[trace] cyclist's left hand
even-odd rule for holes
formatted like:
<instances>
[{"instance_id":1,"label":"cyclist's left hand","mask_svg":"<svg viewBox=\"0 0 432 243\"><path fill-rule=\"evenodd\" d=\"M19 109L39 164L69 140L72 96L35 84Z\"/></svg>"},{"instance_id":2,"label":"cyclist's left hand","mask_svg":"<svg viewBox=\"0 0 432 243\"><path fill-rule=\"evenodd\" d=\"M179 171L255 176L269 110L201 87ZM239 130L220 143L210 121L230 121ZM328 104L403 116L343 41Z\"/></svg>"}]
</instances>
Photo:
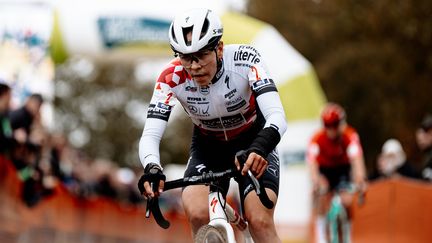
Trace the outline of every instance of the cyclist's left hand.
<instances>
[{"instance_id":1,"label":"cyclist's left hand","mask_svg":"<svg viewBox=\"0 0 432 243\"><path fill-rule=\"evenodd\" d=\"M254 152L251 152L248 157L241 171L241 175L246 175L248 170L249 170L257 177L255 178L260 178L264 173L267 168L268 163L267 160L258 154ZM235 159L235 163L238 170L240 170L240 164L236 157Z\"/></svg>"},{"instance_id":2,"label":"cyclist's left hand","mask_svg":"<svg viewBox=\"0 0 432 243\"><path fill-rule=\"evenodd\" d=\"M361 181L357 183L356 184L357 187L359 192L362 193L366 193L368 185L366 181L364 180L362 181Z\"/></svg>"}]
</instances>

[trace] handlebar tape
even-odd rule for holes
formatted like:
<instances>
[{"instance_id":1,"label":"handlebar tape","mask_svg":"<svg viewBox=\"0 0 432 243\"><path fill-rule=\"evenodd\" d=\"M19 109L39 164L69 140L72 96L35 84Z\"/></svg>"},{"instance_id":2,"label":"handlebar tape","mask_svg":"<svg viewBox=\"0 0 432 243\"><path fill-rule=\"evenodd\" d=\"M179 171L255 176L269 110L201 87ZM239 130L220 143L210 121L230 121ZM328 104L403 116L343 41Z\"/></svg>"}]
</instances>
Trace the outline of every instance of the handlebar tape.
<instances>
[{"instance_id":1,"label":"handlebar tape","mask_svg":"<svg viewBox=\"0 0 432 243\"><path fill-rule=\"evenodd\" d=\"M160 209L159 203L159 199L157 197L155 198L149 199L149 200L147 204L148 209L150 209L150 210L153 215L155 219L155 220L159 226L165 229L168 229L170 225L169 221L166 220L163 215Z\"/></svg>"},{"instance_id":2,"label":"handlebar tape","mask_svg":"<svg viewBox=\"0 0 432 243\"><path fill-rule=\"evenodd\" d=\"M248 172L248 176L251 181L254 188L261 202L266 208L271 209L274 207L274 203L270 199L267 194L265 190L264 184L261 178L258 180L249 170ZM248 153L246 151L242 150L238 152L237 151L236 156L242 168L244 165L248 157Z\"/></svg>"}]
</instances>

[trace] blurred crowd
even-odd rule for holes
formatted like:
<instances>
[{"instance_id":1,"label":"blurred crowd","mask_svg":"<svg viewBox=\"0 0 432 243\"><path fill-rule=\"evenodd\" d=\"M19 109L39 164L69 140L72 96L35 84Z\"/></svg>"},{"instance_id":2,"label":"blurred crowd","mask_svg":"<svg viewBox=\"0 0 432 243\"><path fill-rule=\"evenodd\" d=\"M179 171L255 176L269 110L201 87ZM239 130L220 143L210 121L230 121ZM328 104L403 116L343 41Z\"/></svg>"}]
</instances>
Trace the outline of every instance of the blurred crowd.
<instances>
[{"instance_id":1,"label":"blurred crowd","mask_svg":"<svg viewBox=\"0 0 432 243\"><path fill-rule=\"evenodd\" d=\"M421 153L421 161L418 163L414 163L408 159L404 149L400 141L394 138L388 139L383 145L380 153L376 161L376 167L374 172L368 178L372 180L383 178L397 177L401 176L414 179L419 179L432 182L432 114L426 113L415 133L416 144ZM419 165L420 169L417 169Z\"/></svg>"},{"instance_id":2,"label":"blurred crowd","mask_svg":"<svg viewBox=\"0 0 432 243\"><path fill-rule=\"evenodd\" d=\"M5 82L0 82L0 155L12 161L23 184L21 196L23 201L30 207L36 205L42 198L55 194L55 188L61 183L73 194L78 197L89 198L100 196L131 204L136 204L141 202L145 199L140 195L136 185L139 173L143 172L140 167L135 170L128 168L121 168L114 162L102 159L92 159L79 150L70 145L64 134L48 132L41 122L41 108L45 99L39 94L31 94L22 106L15 109L10 108L12 89Z\"/></svg>"},{"instance_id":3,"label":"blurred crowd","mask_svg":"<svg viewBox=\"0 0 432 243\"><path fill-rule=\"evenodd\" d=\"M86 154L70 145L64 134L48 132L41 123L40 111L44 101L42 96L38 94L31 94L22 106L15 109L10 108L12 89L6 84L0 81L0 155L8 158L14 165L23 184L22 199L29 206L34 206L42 199L55 193L55 188L60 183L64 186L73 194L80 198L104 197L131 204L138 204L144 201L136 186L142 169L138 163L135 169L119 167L116 163L103 159L97 159L89 158ZM421 163L415 163L421 165L420 169L407 159L407 155L400 142L393 138L389 139L383 144L381 152L376 160L376 168L369 176L370 180L400 176L423 180L432 181L432 114L426 114L415 133L417 145L423 156Z\"/></svg>"}]
</instances>

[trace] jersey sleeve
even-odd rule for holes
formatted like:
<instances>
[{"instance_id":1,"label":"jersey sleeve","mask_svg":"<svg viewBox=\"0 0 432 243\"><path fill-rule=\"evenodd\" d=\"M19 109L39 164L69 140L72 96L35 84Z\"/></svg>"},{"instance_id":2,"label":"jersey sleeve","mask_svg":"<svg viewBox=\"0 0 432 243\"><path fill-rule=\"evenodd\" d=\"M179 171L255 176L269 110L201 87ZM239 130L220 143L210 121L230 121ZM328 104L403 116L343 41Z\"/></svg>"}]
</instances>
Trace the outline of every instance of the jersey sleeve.
<instances>
[{"instance_id":1,"label":"jersey sleeve","mask_svg":"<svg viewBox=\"0 0 432 243\"><path fill-rule=\"evenodd\" d=\"M312 141L308 144L306 152L306 161L309 163L315 163L317 162L317 158L320 152L320 148L318 144L314 141Z\"/></svg>"},{"instance_id":2,"label":"jersey sleeve","mask_svg":"<svg viewBox=\"0 0 432 243\"><path fill-rule=\"evenodd\" d=\"M176 97L172 89L172 79L175 66L169 65L161 74L156 82L151 100L148 108L146 121L142 135L139 144L139 158L144 168L149 163L155 163L160 164L160 159L159 148L160 142L166 128L171 112L177 101Z\"/></svg>"},{"instance_id":3,"label":"jersey sleeve","mask_svg":"<svg viewBox=\"0 0 432 243\"><path fill-rule=\"evenodd\" d=\"M359 136L357 132L353 131L349 136L349 143L347 149L347 154L349 158L353 158L361 156L363 156L363 152Z\"/></svg>"},{"instance_id":4,"label":"jersey sleeve","mask_svg":"<svg viewBox=\"0 0 432 243\"><path fill-rule=\"evenodd\" d=\"M286 132L287 126L284 110L281 101L280 97L275 84L273 80L270 76L260 55L254 48L251 48L247 51L259 57L254 59L255 60L252 64L250 69L248 75L249 84L257 100L258 106L267 121L264 127L272 127L276 129L279 133L280 137Z\"/></svg>"}]
</instances>

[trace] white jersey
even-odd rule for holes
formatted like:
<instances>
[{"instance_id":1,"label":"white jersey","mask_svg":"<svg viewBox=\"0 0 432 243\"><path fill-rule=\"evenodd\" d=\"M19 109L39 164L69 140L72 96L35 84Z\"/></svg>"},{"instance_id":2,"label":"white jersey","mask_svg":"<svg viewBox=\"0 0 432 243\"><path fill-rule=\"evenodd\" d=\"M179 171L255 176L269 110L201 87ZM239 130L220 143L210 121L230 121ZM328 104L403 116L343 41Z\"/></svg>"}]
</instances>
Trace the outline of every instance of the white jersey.
<instances>
[{"instance_id":1,"label":"white jersey","mask_svg":"<svg viewBox=\"0 0 432 243\"><path fill-rule=\"evenodd\" d=\"M159 143L164 131L172 109L177 102L181 104L189 117L202 134L210 136L216 139L228 141L241 136L242 132L249 129L257 120L263 120L263 127L271 126L277 129L281 137L286 129L285 114L275 85L264 66L261 56L254 47L247 45L225 45L223 53L223 61L222 66L211 84L202 87L196 83L182 66L178 58L171 61L158 78L148 110L147 118L139 148L140 160L144 167L149 162L159 163Z\"/></svg>"}]
</instances>

